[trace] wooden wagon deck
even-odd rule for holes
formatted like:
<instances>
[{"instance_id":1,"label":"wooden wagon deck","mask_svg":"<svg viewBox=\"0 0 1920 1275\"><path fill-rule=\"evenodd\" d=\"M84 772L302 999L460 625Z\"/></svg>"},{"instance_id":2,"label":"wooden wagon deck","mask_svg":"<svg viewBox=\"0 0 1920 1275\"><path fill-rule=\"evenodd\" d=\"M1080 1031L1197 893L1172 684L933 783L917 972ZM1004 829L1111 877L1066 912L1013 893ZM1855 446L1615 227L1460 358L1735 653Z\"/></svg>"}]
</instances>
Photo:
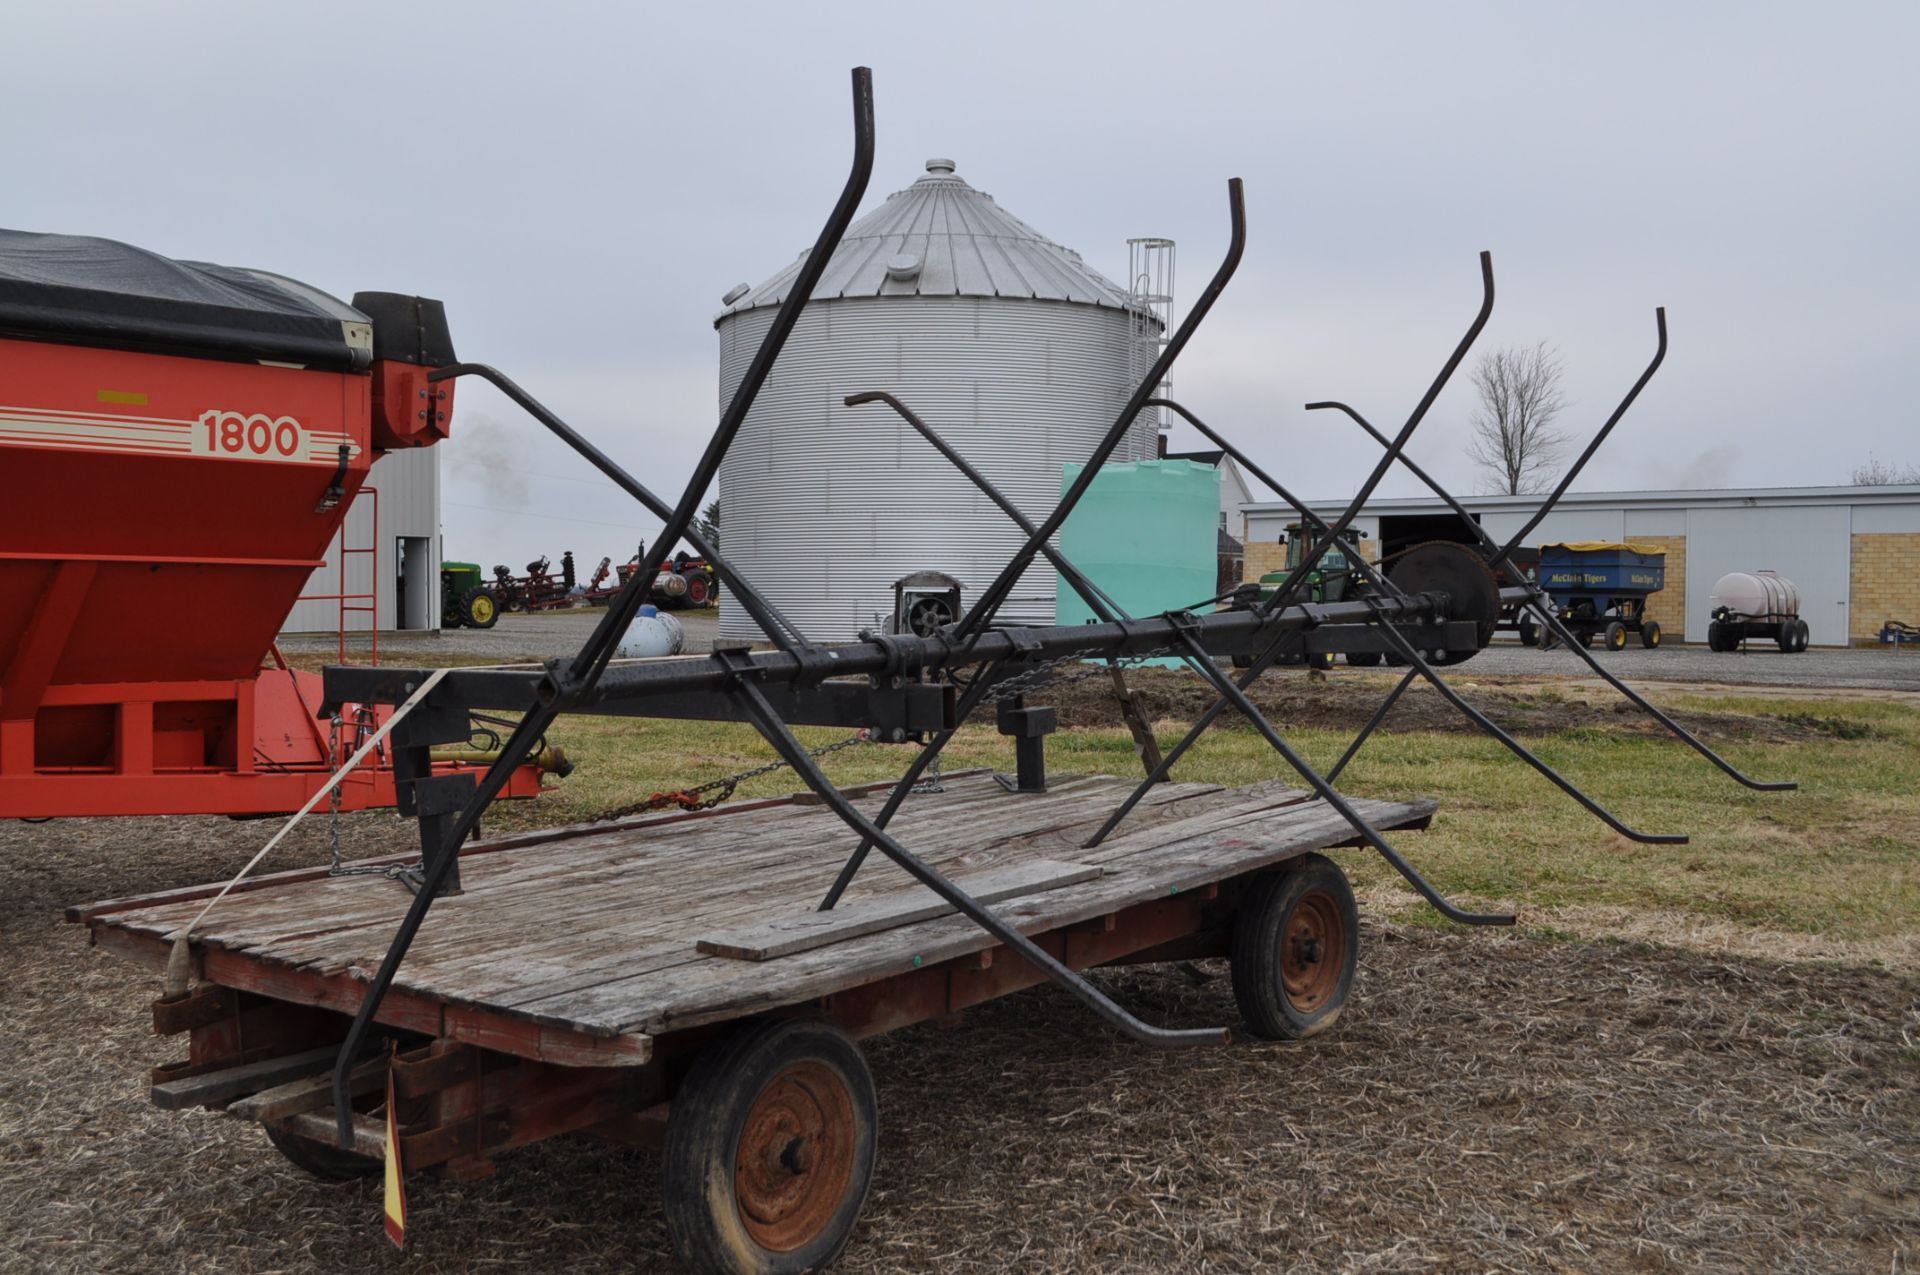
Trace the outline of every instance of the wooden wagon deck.
<instances>
[{"instance_id":1,"label":"wooden wagon deck","mask_svg":"<svg viewBox=\"0 0 1920 1275\"><path fill-rule=\"evenodd\" d=\"M845 825L809 796L586 826L472 844L462 853L463 894L441 899L429 916L378 1016L389 1025L558 1064L628 1066L648 1061L655 1037L788 1006L859 994L857 989L938 968L989 969L995 941L876 852L838 909L823 918L812 911L855 842ZM1032 935L1068 936L1075 927L1095 936L1069 963L1101 964L1101 918L1202 897L1219 883L1306 851L1351 842L1353 829L1324 803L1275 781L1238 788L1189 783L1158 786L1106 843L1086 851L1080 845L1132 784L1114 776L1059 778L1046 794L1008 794L984 771L947 777L944 792L911 796L892 825L903 843ZM382 876L333 877L313 868L258 878L223 900L193 934L197 974L212 984L351 1013L411 900L406 888ZM68 915L91 926L97 941L151 962L164 961L168 938L196 915L215 885L81 906ZM1435 803L1354 802L1379 829L1425 825ZM1031 968L1006 960L1000 989ZM1169 938L1191 931L1192 917L1167 923ZM877 811L885 792L867 791L859 804ZM1152 937L1131 924L1135 952Z\"/></svg>"}]
</instances>

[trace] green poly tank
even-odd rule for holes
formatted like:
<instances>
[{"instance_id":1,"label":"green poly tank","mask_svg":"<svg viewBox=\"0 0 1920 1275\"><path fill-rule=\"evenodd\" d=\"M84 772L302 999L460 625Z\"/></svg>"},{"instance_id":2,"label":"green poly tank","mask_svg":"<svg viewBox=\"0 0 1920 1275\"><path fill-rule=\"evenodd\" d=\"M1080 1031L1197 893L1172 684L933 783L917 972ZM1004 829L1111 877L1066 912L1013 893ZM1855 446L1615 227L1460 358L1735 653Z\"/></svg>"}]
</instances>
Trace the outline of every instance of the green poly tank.
<instances>
[{"instance_id":1,"label":"green poly tank","mask_svg":"<svg viewBox=\"0 0 1920 1275\"><path fill-rule=\"evenodd\" d=\"M1105 465L1060 532L1059 549L1126 612L1138 618L1192 605L1212 597L1216 591L1221 478L1217 468L1188 460L1156 460ZM1058 582L1057 624L1083 624L1096 618L1090 607L1065 580ZM1079 478L1082 464L1064 466L1063 492Z\"/></svg>"}]
</instances>

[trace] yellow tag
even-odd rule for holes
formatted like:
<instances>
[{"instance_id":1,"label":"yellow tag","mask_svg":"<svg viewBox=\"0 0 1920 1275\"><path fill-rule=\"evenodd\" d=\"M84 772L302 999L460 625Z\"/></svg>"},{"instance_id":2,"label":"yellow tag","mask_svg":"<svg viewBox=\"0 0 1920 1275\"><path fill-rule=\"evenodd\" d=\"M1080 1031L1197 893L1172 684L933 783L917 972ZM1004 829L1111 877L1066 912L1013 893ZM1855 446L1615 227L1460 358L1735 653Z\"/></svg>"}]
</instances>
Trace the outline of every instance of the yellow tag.
<instances>
[{"instance_id":1,"label":"yellow tag","mask_svg":"<svg viewBox=\"0 0 1920 1275\"><path fill-rule=\"evenodd\" d=\"M387 1236L397 1248L404 1248L407 1209L400 1141L398 1132L393 1075L389 1069L386 1111L386 1141L384 1165L384 1226Z\"/></svg>"},{"instance_id":2,"label":"yellow tag","mask_svg":"<svg viewBox=\"0 0 1920 1275\"><path fill-rule=\"evenodd\" d=\"M101 389L97 391L97 401L103 403L146 406L150 397L144 392L121 391Z\"/></svg>"}]
</instances>

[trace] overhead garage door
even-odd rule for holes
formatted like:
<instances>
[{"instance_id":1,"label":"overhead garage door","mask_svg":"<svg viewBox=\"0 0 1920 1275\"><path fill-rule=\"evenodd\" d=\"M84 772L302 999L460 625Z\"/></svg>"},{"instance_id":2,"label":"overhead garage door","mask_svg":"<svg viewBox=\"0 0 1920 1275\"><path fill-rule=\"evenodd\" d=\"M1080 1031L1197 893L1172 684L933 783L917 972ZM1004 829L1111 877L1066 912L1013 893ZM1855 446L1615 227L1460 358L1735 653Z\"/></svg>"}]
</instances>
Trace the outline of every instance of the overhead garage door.
<instances>
[{"instance_id":1,"label":"overhead garage door","mask_svg":"<svg viewBox=\"0 0 1920 1275\"><path fill-rule=\"evenodd\" d=\"M1813 506L1690 510L1687 520L1687 638L1704 642L1713 584L1726 572L1772 569L1789 578L1800 590L1803 617L1808 623L1814 644L1845 645L1848 640L1851 513L1847 507Z\"/></svg>"}]
</instances>

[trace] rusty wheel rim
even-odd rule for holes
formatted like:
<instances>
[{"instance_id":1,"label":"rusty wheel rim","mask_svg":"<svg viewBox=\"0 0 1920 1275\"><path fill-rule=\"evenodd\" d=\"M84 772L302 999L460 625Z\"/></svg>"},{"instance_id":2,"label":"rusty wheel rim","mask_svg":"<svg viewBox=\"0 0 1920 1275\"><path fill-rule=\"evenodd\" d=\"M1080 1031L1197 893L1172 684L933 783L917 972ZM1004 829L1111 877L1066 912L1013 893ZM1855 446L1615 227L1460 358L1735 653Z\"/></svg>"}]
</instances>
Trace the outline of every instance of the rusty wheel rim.
<instances>
[{"instance_id":1,"label":"rusty wheel rim","mask_svg":"<svg viewBox=\"0 0 1920 1275\"><path fill-rule=\"evenodd\" d=\"M1289 915L1282 939L1281 979L1287 999L1299 1013L1312 1014L1325 1006L1335 994L1341 982L1347 943L1347 920L1336 899L1327 891L1314 891L1303 896Z\"/></svg>"},{"instance_id":2,"label":"rusty wheel rim","mask_svg":"<svg viewBox=\"0 0 1920 1275\"><path fill-rule=\"evenodd\" d=\"M735 1187L739 1216L750 1237L765 1250L791 1253L828 1228L843 1203L854 1168L855 1113L852 1096L840 1074L822 1062L809 1060L794 1064L772 1078L750 1109L736 1150Z\"/></svg>"}]
</instances>

